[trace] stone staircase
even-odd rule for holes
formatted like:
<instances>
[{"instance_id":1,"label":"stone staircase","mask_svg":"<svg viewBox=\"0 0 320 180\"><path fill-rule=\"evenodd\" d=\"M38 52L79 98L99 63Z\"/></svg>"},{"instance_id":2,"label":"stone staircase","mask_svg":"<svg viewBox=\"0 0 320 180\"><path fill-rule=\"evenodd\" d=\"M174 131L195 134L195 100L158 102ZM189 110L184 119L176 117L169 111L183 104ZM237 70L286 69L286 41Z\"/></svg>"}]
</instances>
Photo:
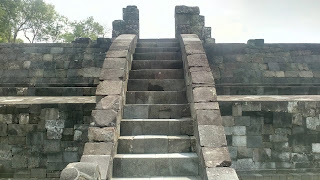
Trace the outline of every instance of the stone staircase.
<instances>
[{"instance_id":1,"label":"stone staircase","mask_svg":"<svg viewBox=\"0 0 320 180\"><path fill-rule=\"evenodd\" d=\"M138 40L136 51L132 64L132 68L129 74L129 78L123 117L121 124L120 137L118 143L118 151L113 160L113 180L138 179L199 180L198 173L198 157L195 151L195 140L193 136L193 122L191 118L190 111L186 96L186 90L184 78L183 65L181 58L180 47L179 42L175 39L166 39L146 40Z\"/></svg>"}]
</instances>

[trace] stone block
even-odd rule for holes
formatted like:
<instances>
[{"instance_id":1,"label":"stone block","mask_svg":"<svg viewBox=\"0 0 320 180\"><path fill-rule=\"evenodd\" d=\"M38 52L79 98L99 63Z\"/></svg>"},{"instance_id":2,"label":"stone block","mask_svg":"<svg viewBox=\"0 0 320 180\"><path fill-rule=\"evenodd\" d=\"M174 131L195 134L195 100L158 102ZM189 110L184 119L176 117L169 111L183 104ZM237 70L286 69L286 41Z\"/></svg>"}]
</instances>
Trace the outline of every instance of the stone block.
<instances>
[{"instance_id":1,"label":"stone block","mask_svg":"<svg viewBox=\"0 0 320 180\"><path fill-rule=\"evenodd\" d=\"M115 111L111 109L107 110L94 110L92 111L93 123L94 126L102 127L111 126L116 126L116 122L118 113Z\"/></svg>"},{"instance_id":2,"label":"stone block","mask_svg":"<svg viewBox=\"0 0 320 180\"><path fill-rule=\"evenodd\" d=\"M25 113L24 114L20 114L18 115L19 123L20 124L29 124L29 114Z\"/></svg>"},{"instance_id":3,"label":"stone block","mask_svg":"<svg viewBox=\"0 0 320 180\"><path fill-rule=\"evenodd\" d=\"M51 48L50 54L51 53L52 54L59 54L63 53L64 48L60 47L55 47Z\"/></svg>"},{"instance_id":4,"label":"stone block","mask_svg":"<svg viewBox=\"0 0 320 180\"><path fill-rule=\"evenodd\" d=\"M234 104L232 107L232 116L242 116L242 108L240 104Z\"/></svg>"},{"instance_id":5,"label":"stone block","mask_svg":"<svg viewBox=\"0 0 320 180\"><path fill-rule=\"evenodd\" d=\"M282 152L272 151L271 154L273 161L289 162L291 157L291 153L289 152Z\"/></svg>"},{"instance_id":6,"label":"stone block","mask_svg":"<svg viewBox=\"0 0 320 180\"><path fill-rule=\"evenodd\" d=\"M249 39L247 42L248 45L253 46L263 46L264 44L264 39Z\"/></svg>"},{"instance_id":7,"label":"stone block","mask_svg":"<svg viewBox=\"0 0 320 180\"><path fill-rule=\"evenodd\" d=\"M51 54L44 54L43 57L43 61L52 61L53 59L53 55Z\"/></svg>"},{"instance_id":8,"label":"stone block","mask_svg":"<svg viewBox=\"0 0 320 180\"><path fill-rule=\"evenodd\" d=\"M109 177L107 177L109 168L110 160L111 160L111 156L109 155L83 155L81 158L81 162L83 162L94 163L99 165L99 170L101 174L101 180L105 180Z\"/></svg>"},{"instance_id":9,"label":"stone block","mask_svg":"<svg viewBox=\"0 0 320 180\"><path fill-rule=\"evenodd\" d=\"M198 124L201 125L215 125L220 126L222 125L222 121L221 117L220 110L197 110L196 112Z\"/></svg>"},{"instance_id":10,"label":"stone block","mask_svg":"<svg viewBox=\"0 0 320 180\"><path fill-rule=\"evenodd\" d=\"M24 169L28 167L28 159L25 155L21 155L15 154L17 155L13 155L12 160L12 168L17 169Z\"/></svg>"},{"instance_id":11,"label":"stone block","mask_svg":"<svg viewBox=\"0 0 320 180\"><path fill-rule=\"evenodd\" d=\"M127 59L125 58L107 58L104 60L103 67L105 69L126 69L127 63Z\"/></svg>"},{"instance_id":12,"label":"stone block","mask_svg":"<svg viewBox=\"0 0 320 180\"><path fill-rule=\"evenodd\" d=\"M216 89L212 87L198 87L193 89L193 95L194 97L193 102L197 103L198 102L209 102L216 101L217 98Z\"/></svg>"},{"instance_id":13,"label":"stone block","mask_svg":"<svg viewBox=\"0 0 320 180\"><path fill-rule=\"evenodd\" d=\"M315 117L307 117L306 120L306 127L309 129L313 130L317 130L320 125L320 122L319 118Z\"/></svg>"},{"instance_id":14,"label":"stone block","mask_svg":"<svg viewBox=\"0 0 320 180\"><path fill-rule=\"evenodd\" d=\"M0 114L0 124L12 124L13 119L12 114Z\"/></svg>"},{"instance_id":15,"label":"stone block","mask_svg":"<svg viewBox=\"0 0 320 180\"><path fill-rule=\"evenodd\" d=\"M263 146L262 140L262 136L247 136L247 147L252 148L258 148Z\"/></svg>"},{"instance_id":16,"label":"stone block","mask_svg":"<svg viewBox=\"0 0 320 180\"><path fill-rule=\"evenodd\" d=\"M270 71L280 71L280 68L279 63L269 62L268 63L268 67Z\"/></svg>"},{"instance_id":17,"label":"stone block","mask_svg":"<svg viewBox=\"0 0 320 180\"><path fill-rule=\"evenodd\" d=\"M100 77L101 73L101 69L99 68L94 67L91 67L87 68L82 68L79 72L79 76L84 77Z\"/></svg>"},{"instance_id":18,"label":"stone block","mask_svg":"<svg viewBox=\"0 0 320 180\"><path fill-rule=\"evenodd\" d=\"M61 151L61 141L59 140L45 140L44 143L44 152L47 153L56 153Z\"/></svg>"},{"instance_id":19,"label":"stone block","mask_svg":"<svg viewBox=\"0 0 320 180\"><path fill-rule=\"evenodd\" d=\"M122 81L116 81L106 80L101 82L100 82L98 86L96 91L96 95L120 95L122 91Z\"/></svg>"},{"instance_id":20,"label":"stone block","mask_svg":"<svg viewBox=\"0 0 320 180\"><path fill-rule=\"evenodd\" d=\"M207 57L205 54L191 54L193 55L188 55L187 58L188 66L191 67L209 67L209 65Z\"/></svg>"},{"instance_id":21,"label":"stone block","mask_svg":"<svg viewBox=\"0 0 320 180\"><path fill-rule=\"evenodd\" d=\"M109 58L127 58L128 54L129 54L128 50L110 50L106 53L106 57Z\"/></svg>"},{"instance_id":22,"label":"stone block","mask_svg":"<svg viewBox=\"0 0 320 180\"><path fill-rule=\"evenodd\" d=\"M30 177L33 178L46 178L46 169L42 169L36 168L38 169L31 169L31 172Z\"/></svg>"},{"instance_id":23,"label":"stone block","mask_svg":"<svg viewBox=\"0 0 320 180\"><path fill-rule=\"evenodd\" d=\"M16 124L8 124L8 131L7 129L8 135L15 136L26 136L28 132L35 131L37 129L37 125L32 125L28 124L24 125Z\"/></svg>"},{"instance_id":24,"label":"stone block","mask_svg":"<svg viewBox=\"0 0 320 180\"><path fill-rule=\"evenodd\" d=\"M95 163L81 162L77 162L79 163L72 163L68 164L66 168L61 172L60 180L83 179L93 179L95 180L100 179L100 175L101 173L99 169L99 165Z\"/></svg>"},{"instance_id":25,"label":"stone block","mask_svg":"<svg viewBox=\"0 0 320 180\"><path fill-rule=\"evenodd\" d=\"M315 153L320 153L320 143L312 143L312 152Z\"/></svg>"},{"instance_id":26,"label":"stone block","mask_svg":"<svg viewBox=\"0 0 320 180\"><path fill-rule=\"evenodd\" d=\"M125 71L125 69L102 69L101 72L100 76L100 80L124 80L126 76Z\"/></svg>"},{"instance_id":27,"label":"stone block","mask_svg":"<svg viewBox=\"0 0 320 180\"><path fill-rule=\"evenodd\" d=\"M194 103L194 109L197 110L217 110L219 109L219 105L218 102L207 102L203 103Z\"/></svg>"},{"instance_id":28,"label":"stone block","mask_svg":"<svg viewBox=\"0 0 320 180\"><path fill-rule=\"evenodd\" d=\"M55 120L59 119L59 109L55 108L46 108L41 110L41 114L40 115L41 119L46 120Z\"/></svg>"},{"instance_id":29,"label":"stone block","mask_svg":"<svg viewBox=\"0 0 320 180\"><path fill-rule=\"evenodd\" d=\"M70 152L66 151L68 152L63 152L63 162L71 163L69 162L75 162L79 161L79 156L78 152Z\"/></svg>"},{"instance_id":30,"label":"stone block","mask_svg":"<svg viewBox=\"0 0 320 180\"><path fill-rule=\"evenodd\" d=\"M224 127L230 127L235 125L234 118L233 116L222 116L222 123Z\"/></svg>"},{"instance_id":31,"label":"stone block","mask_svg":"<svg viewBox=\"0 0 320 180\"><path fill-rule=\"evenodd\" d=\"M7 136L7 132L8 126L7 124L1 124L0 127L0 136Z\"/></svg>"},{"instance_id":32,"label":"stone block","mask_svg":"<svg viewBox=\"0 0 320 180\"><path fill-rule=\"evenodd\" d=\"M65 120L46 120L45 123L45 127L47 130L47 139L61 139L62 137L63 129L65 126Z\"/></svg>"},{"instance_id":33,"label":"stone block","mask_svg":"<svg viewBox=\"0 0 320 180\"><path fill-rule=\"evenodd\" d=\"M205 54L205 53L202 43L195 43L191 44L185 44L185 51L187 55L198 54Z\"/></svg>"},{"instance_id":34,"label":"stone block","mask_svg":"<svg viewBox=\"0 0 320 180\"><path fill-rule=\"evenodd\" d=\"M248 148L243 146L238 146L237 149L237 157L238 159L251 158L253 157L253 150L252 148Z\"/></svg>"},{"instance_id":35,"label":"stone block","mask_svg":"<svg viewBox=\"0 0 320 180\"><path fill-rule=\"evenodd\" d=\"M194 84L213 85L212 86L214 85L214 80L211 72L203 71L199 71L197 72L191 72L191 77L193 85Z\"/></svg>"},{"instance_id":36,"label":"stone block","mask_svg":"<svg viewBox=\"0 0 320 180\"><path fill-rule=\"evenodd\" d=\"M48 153L47 156L47 162L63 162L62 153L60 152L58 153Z\"/></svg>"},{"instance_id":37,"label":"stone block","mask_svg":"<svg viewBox=\"0 0 320 180\"><path fill-rule=\"evenodd\" d=\"M122 102L121 99L122 99L121 96L117 95L110 95L112 96L107 96L103 98L99 101L98 102L96 108L98 110L107 110L112 109L110 110L118 111L120 110L120 106Z\"/></svg>"},{"instance_id":38,"label":"stone block","mask_svg":"<svg viewBox=\"0 0 320 180\"><path fill-rule=\"evenodd\" d=\"M208 179L213 180L217 179L222 180L239 180L239 179L236 172L233 168L221 167L217 168L208 168L206 169L206 173L208 177Z\"/></svg>"},{"instance_id":39,"label":"stone block","mask_svg":"<svg viewBox=\"0 0 320 180\"><path fill-rule=\"evenodd\" d=\"M199 138L200 142L200 146L209 147L223 147L227 146L227 144L223 126L205 125L198 125Z\"/></svg>"},{"instance_id":40,"label":"stone block","mask_svg":"<svg viewBox=\"0 0 320 180\"><path fill-rule=\"evenodd\" d=\"M231 161L229 153L227 147L214 148L208 147L203 147L202 150L202 154L205 162L205 166L210 168L213 167L227 167L231 166Z\"/></svg>"},{"instance_id":41,"label":"stone block","mask_svg":"<svg viewBox=\"0 0 320 180\"><path fill-rule=\"evenodd\" d=\"M245 136L232 136L232 146L247 146L247 137Z\"/></svg>"},{"instance_id":42,"label":"stone block","mask_svg":"<svg viewBox=\"0 0 320 180\"><path fill-rule=\"evenodd\" d=\"M312 78L313 76L313 72L311 71L300 71L299 73L299 77L308 78Z\"/></svg>"},{"instance_id":43,"label":"stone block","mask_svg":"<svg viewBox=\"0 0 320 180\"><path fill-rule=\"evenodd\" d=\"M111 127L102 128L96 127L89 127L88 132L88 137L90 142L115 142L116 135L115 128Z\"/></svg>"},{"instance_id":44,"label":"stone block","mask_svg":"<svg viewBox=\"0 0 320 180\"><path fill-rule=\"evenodd\" d=\"M241 136L243 136L247 134L246 132L246 128L248 127L242 126L235 126L231 127L232 129L232 135Z\"/></svg>"},{"instance_id":45,"label":"stone block","mask_svg":"<svg viewBox=\"0 0 320 180\"><path fill-rule=\"evenodd\" d=\"M247 135L261 135L262 133L262 125L260 124L251 124L251 125L247 127Z\"/></svg>"},{"instance_id":46,"label":"stone block","mask_svg":"<svg viewBox=\"0 0 320 180\"><path fill-rule=\"evenodd\" d=\"M83 155L111 155L114 147L114 144L110 142L107 143L101 142L97 143L86 143L84 149Z\"/></svg>"},{"instance_id":47,"label":"stone block","mask_svg":"<svg viewBox=\"0 0 320 180\"><path fill-rule=\"evenodd\" d=\"M250 117L251 116L236 116L238 117L234 117L234 121L235 125L242 126L250 126L250 120L251 122Z\"/></svg>"},{"instance_id":48,"label":"stone block","mask_svg":"<svg viewBox=\"0 0 320 180\"><path fill-rule=\"evenodd\" d=\"M269 148L255 148L253 151L253 161L256 162L264 162L268 161L267 162L271 160L271 149Z\"/></svg>"}]
</instances>

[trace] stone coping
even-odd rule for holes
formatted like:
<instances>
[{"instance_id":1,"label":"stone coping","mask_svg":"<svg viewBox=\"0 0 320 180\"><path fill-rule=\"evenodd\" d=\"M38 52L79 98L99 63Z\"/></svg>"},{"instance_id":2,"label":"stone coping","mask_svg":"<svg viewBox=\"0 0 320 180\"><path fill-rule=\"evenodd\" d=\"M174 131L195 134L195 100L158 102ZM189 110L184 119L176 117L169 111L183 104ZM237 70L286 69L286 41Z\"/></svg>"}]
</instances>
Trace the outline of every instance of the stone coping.
<instances>
[{"instance_id":1,"label":"stone coping","mask_svg":"<svg viewBox=\"0 0 320 180\"><path fill-rule=\"evenodd\" d=\"M232 101L238 101L236 102L243 101L260 101L258 102L265 101L277 102L296 101L320 101L320 95L221 95L217 97L217 100L221 102Z\"/></svg>"},{"instance_id":2,"label":"stone coping","mask_svg":"<svg viewBox=\"0 0 320 180\"><path fill-rule=\"evenodd\" d=\"M95 104L96 102L96 96L54 96L56 97L48 96L28 96L30 97L23 96L25 97L19 96L7 96L5 97L0 97L0 105L7 105L26 104L78 104L76 103L83 104L89 103L91 104Z\"/></svg>"}]
</instances>

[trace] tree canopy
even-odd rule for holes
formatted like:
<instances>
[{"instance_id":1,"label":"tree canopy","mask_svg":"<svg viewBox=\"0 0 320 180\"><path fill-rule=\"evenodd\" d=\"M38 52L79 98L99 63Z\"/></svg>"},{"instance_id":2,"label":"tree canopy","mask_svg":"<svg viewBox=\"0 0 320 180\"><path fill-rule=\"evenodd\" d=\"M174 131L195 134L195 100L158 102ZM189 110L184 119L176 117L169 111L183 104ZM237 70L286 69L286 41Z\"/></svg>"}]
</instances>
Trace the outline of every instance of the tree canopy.
<instances>
[{"instance_id":1,"label":"tree canopy","mask_svg":"<svg viewBox=\"0 0 320 180\"><path fill-rule=\"evenodd\" d=\"M79 37L88 37L92 39L95 39L100 36L104 36L107 28L95 21L93 17L88 17L87 19L80 21L70 21L65 17L57 13L54 6L46 3L42 0L0 0L0 42L5 42L14 43L22 41L17 39L19 35L23 34L26 39L31 43L40 42L70 42Z\"/></svg>"}]
</instances>

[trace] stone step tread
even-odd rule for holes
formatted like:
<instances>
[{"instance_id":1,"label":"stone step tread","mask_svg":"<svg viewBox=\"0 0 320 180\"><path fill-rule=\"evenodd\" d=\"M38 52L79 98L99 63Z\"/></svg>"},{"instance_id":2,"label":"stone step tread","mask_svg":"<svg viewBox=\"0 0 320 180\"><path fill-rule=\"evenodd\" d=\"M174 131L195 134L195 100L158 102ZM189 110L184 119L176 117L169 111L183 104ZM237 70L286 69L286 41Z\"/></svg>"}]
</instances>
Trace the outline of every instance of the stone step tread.
<instances>
[{"instance_id":1,"label":"stone step tread","mask_svg":"<svg viewBox=\"0 0 320 180\"><path fill-rule=\"evenodd\" d=\"M133 54L133 59L136 60L177 60L181 59L181 53L179 52L147 52L145 53L137 53Z\"/></svg>"},{"instance_id":2,"label":"stone step tread","mask_svg":"<svg viewBox=\"0 0 320 180\"><path fill-rule=\"evenodd\" d=\"M183 118L179 119L123 119L120 121L139 121L144 122L155 121L159 121L163 122L167 121L170 122L168 121L174 122L193 121L191 118Z\"/></svg>"},{"instance_id":3,"label":"stone step tread","mask_svg":"<svg viewBox=\"0 0 320 180\"><path fill-rule=\"evenodd\" d=\"M192 136L183 135L177 136L159 135L137 135L135 136L121 136L120 135L119 140L124 139L130 139L132 140L137 139L193 139L196 137Z\"/></svg>"},{"instance_id":4,"label":"stone step tread","mask_svg":"<svg viewBox=\"0 0 320 180\"><path fill-rule=\"evenodd\" d=\"M172 104L172 103L176 104L187 103L186 91L127 91L126 96L126 104Z\"/></svg>"},{"instance_id":5,"label":"stone step tread","mask_svg":"<svg viewBox=\"0 0 320 180\"><path fill-rule=\"evenodd\" d=\"M166 159L173 158L194 158L198 159L198 157L196 153L168 153L164 154L117 154L113 157L115 158L119 158L138 159L138 158L141 159L141 158L146 159L158 159L162 158Z\"/></svg>"},{"instance_id":6,"label":"stone step tread","mask_svg":"<svg viewBox=\"0 0 320 180\"><path fill-rule=\"evenodd\" d=\"M130 70L129 74L129 78L132 79L184 79L184 73L183 69L141 69L137 70Z\"/></svg>"},{"instance_id":7,"label":"stone step tread","mask_svg":"<svg viewBox=\"0 0 320 180\"><path fill-rule=\"evenodd\" d=\"M176 38L147 38L145 39L138 39L137 43L138 42L178 42L178 39Z\"/></svg>"},{"instance_id":8,"label":"stone step tread","mask_svg":"<svg viewBox=\"0 0 320 180\"><path fill-rule=\"evenodd\" d=\"M180 47L138 47L135 49L135 53L139 53L152 52L180 52Z\"/></svg>"},{"instance_id":9,"label":"stone step tread","mask_svg":"<svg viewBox=\"0 0 320 180\"><path fill-rule=\"evenodd\" d=\"M178 42L138 42L137 44L137 48L144 47L180 47L180 43Z\"/></svg>"},{"instance_id":10,"label":"stone step tread","mask_svg":"<svg viewBox=\"0 0 320 180\"><path fill-rule=\"evenodd\" d=\"M129 79L128 82L128 91L158 91L177 90L185 90L186 88L184 79Z\"/></svg>"},{"instance_id":11,"label":"stone step tread","mask_svg":"<svg viewBox=\"0 0 320 180\"><path fill-rule=\"evenodd\" d=\"M146 178L129 178L131 177L125 178L112 178L112 180L201 180L201 178L196 176L188 177L181 177L175 176L177 177L152 177L148 178L150 177Z\"/></svg>"},{"instance_id":12,"label":"stone step tread","mask_svg":"<svg viewBox=\"0 0 320 180\"><path fill-rule=\"evenodd\" d=\"M145 69L182 69L183 67L183 62L180 60L161 60L157 61L151 60L150 61L146 60L134 60L132 63L132 69L130 70Z\"/></svg>"}]
</instances>

